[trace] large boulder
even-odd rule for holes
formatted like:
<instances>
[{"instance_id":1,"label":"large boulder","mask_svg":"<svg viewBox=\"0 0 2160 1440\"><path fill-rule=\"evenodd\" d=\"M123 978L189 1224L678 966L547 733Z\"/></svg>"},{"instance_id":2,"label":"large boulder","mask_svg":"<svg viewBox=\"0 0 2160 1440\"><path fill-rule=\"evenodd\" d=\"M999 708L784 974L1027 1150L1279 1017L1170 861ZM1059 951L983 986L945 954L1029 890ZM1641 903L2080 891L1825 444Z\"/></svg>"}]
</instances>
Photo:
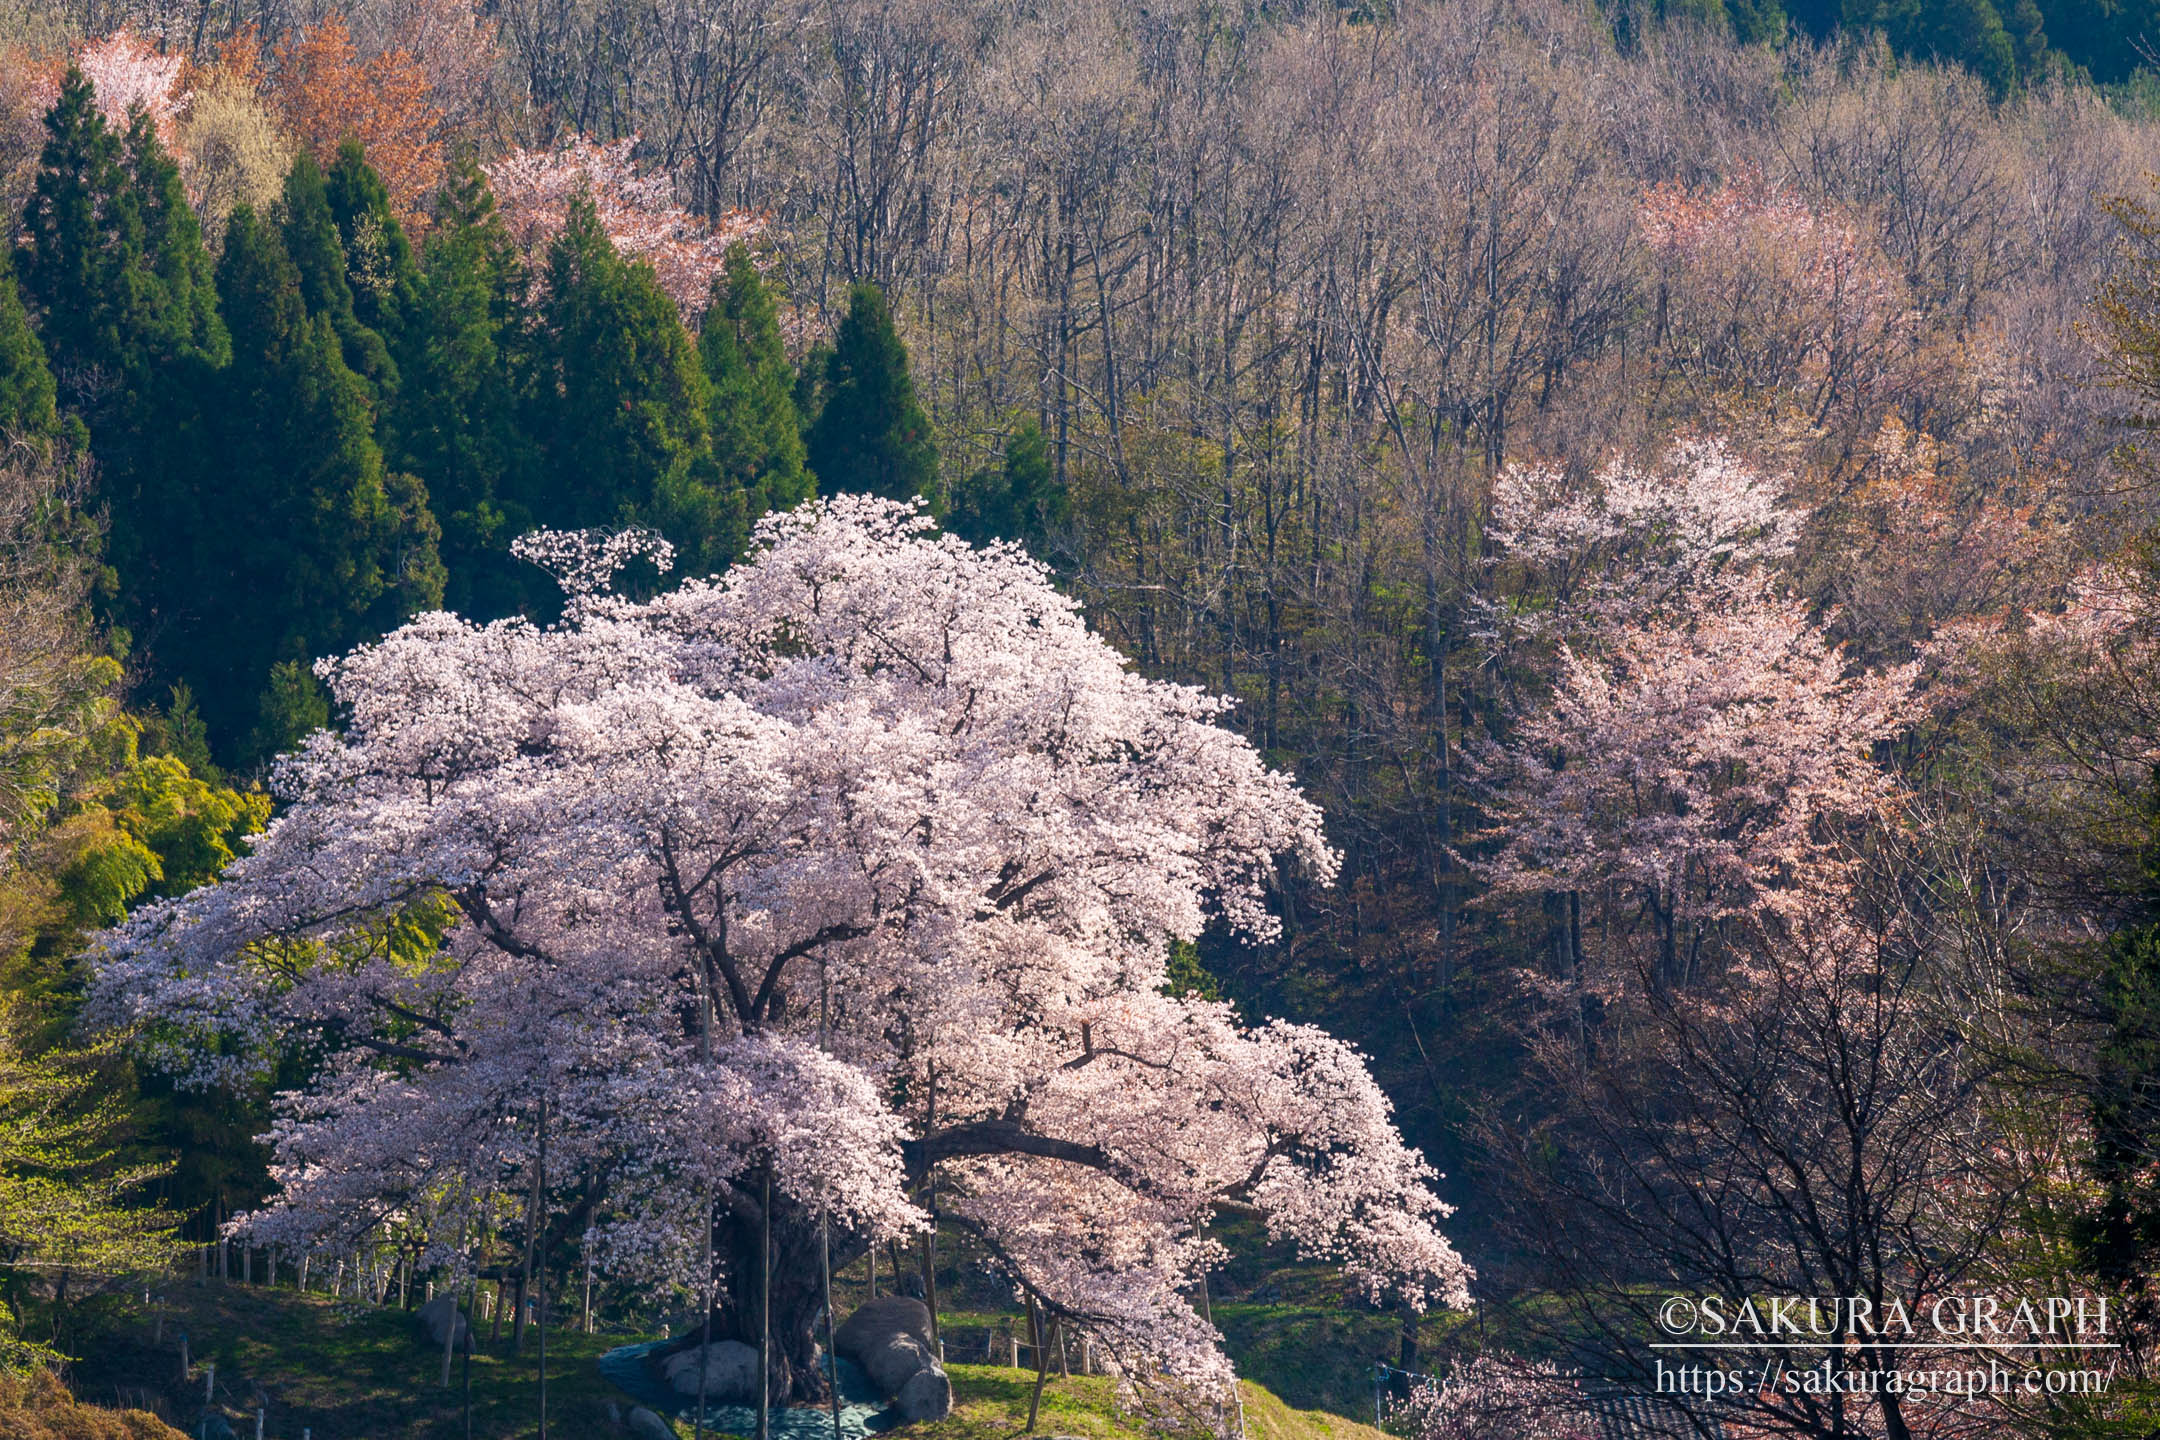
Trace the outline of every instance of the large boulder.
<instances>
[{"instance_id":1,"label":"large boulder","mask_svg":"<svg viewBox=\"0 0 2160 1440\"><path fill-rule=\"evenodd\" d=\"M444 1293L422 1305L416 1313L416 1323L423 1337L434 1348L440 1351L447 1343L457 1350L469 1350L473 1344L470 1329L465 1317L458 1311L454 1294Z\"/></svg>"},{"instance_id":2,"label":"large boulder","mask_svg":"<svg viewBox=\"0 0 2160 1440\"><path fill-rule=\"evenodd\" d=\"M923 1302L907 1297L889 1296L870 1300L857 1309L834 1333L835 1351L858 1365L883 1394L891 1395L907 1421L941 1420L951 1412L951 1388L931 1337L930 1315Z\"/></svg>"},{"instance_id":3,"label":"large boulder","mask_svg":"<svg viewBox=\"0 0 2160 1440\"><path fill-rule=\"evenodd\" d=\"M757 1348L741 1342L723 1339L706 1348L704 1391L708 1404L740 1404L756 1402L759 1369ZM677 1394L694 1401L700 1389L698 1346L669 1355L661 1364L661 1374Z\"/></svg>"},{"instance_id":4,"label":"large boulder","mask_svg":"<svg viewBox=\"0 0 2160 1440\"><path fill-rule=\"evenodd\" d=\"M626 1427L630 1435L637 1440L676 1440L677 1433L668 1421L652 1410L642 1407L635 1407L628 1414Z\"/></svg>"}]
</instances>

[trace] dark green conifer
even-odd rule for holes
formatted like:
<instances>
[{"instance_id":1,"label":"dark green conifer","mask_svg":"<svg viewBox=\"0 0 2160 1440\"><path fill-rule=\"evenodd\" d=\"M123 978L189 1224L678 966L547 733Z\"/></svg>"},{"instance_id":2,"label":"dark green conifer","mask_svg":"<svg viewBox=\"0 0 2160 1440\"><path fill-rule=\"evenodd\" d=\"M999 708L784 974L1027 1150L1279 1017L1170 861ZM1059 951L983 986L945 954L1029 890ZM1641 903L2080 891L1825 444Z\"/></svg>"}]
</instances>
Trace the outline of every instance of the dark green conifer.
<instances>
[{"instance_id":1,"label":"dark green conifer","mask_svg":"<svg viewBox=\"0 0 2160 1440\"><path fill-rule=\"evenodd\" d=\"M401 349L403 318L413 304L420 278L412 246L392 207L387 187L366 160L360 140L347 136L325 176L327 203L341 235L355 310L361 322L382 336L395 354Z\"/></svg>"},{"instance_id":2,"label":"dark green conifer","mask_svg":"<svg viewBox=\"0 0 2160 1440\"><path fill-rule=\"evenodd\" d=\"M243 205L232 216L217 281L232 342L232 363L220 375L215 407L215 474L205 478L197 604L168 662L194 688L213 738L245 758L261 758L244 739L272 743L264 724L291 709L289 694L266 695L275 666L344 650L402 616L441 603L441 574L434 523L417 480L387 476L372 431L367 386L346 366L330 315L308 313L300 274L276 234Z\"/></svg>"},{"instance_id":3,"label":"dark green conifer","mask_svg":"<svg viewBox=\"0 0 2160 1440\"><path fill-rule=\"evenodd\" d=\"M437 201L436 222L425 243L426 262L406 307L398 359L403 380L399 398L386 417L385 451L395 464L422 477L442 527L447 606L469 617L489 620L517 612L529 598L546 598L547 578L509 556L510 541L536 524L529 509L508 493L519 488L505 479L533 463L532 451L523 434L519 386L523 277L517 251L503 225L483 173L469 161L456 168Z\"/></svg>"},{"instance_id":4,"label":"dark green conifer","mask_svg":"<svg viewBox=\"0 0 2160 1440\"><path fill-rule=\"evenodd\" d=\"M71 69L45 122L47 136L33 195L25 210L19 274L24 296L38 320L47 355L62 383L61 402L86 411L95 423L122 409L178 362L220 363L226 350L200 230L172 162L159 145L148 121L139 114L124 137L114 135L97 112L90 84Z\"/></svg>"},{"instance_id":5,"label":"dark green conifer","mask_svg":"<svg viewBox=\"0 0 2160 1440\"><path fill-rule=\"evenodd\" d=\"M142 309L131 327L148 349L140 358L156 366L181 358L221 364L226 352L226 337L218 314L213 263L203 243L199 222L186 194L176 162L165 151L148 116L137 111L122 142L129 198L140 217L144 263L156 281L130 296Z\"/></svg>"},{"instance_id":6,"label":"dark green conifer","mask_svg":"<svg viewBox=\"0 0 2160 1440\"><path fill-rule=\"evenodd\" d=\"M359 318L347 272L348 262L343 238L330 206L324 175L310 155L302 149L288 174L283 195L283 243L299 275L303 303L311 314L326 316L337 334L346 366L368 383L371 395L380 401L396 392L398 375L384 339Z\"/></svg>"},{"instance_id":7,"label":"dark green conifer","mask_svg":"<svg viewBox=\"0 0 2160 1440\"><path fill-rule=\"evenodd\" d=\"M329 697L308 666L294 660L282 660L273 665L259 704L259 717L248 747L256 755L275 755L295 748L313 731L327 727L330 721Z\"/></svg>"},{"instance_id":8,"label":"dark green conifer","mask_svg":"<svg viewBox=\"0 0 2160 1440\"><path fill-rule=\"evenodd\" d=\"M906 353L882 293L873 285L857 284L851 292L849 311L838 330L827 368L823 404L807 435L808 462L824 492L863 492L898 499L922 496L939 509L938 458L931 440L929 423L917 400Z\"/></svg>"},{"instance_id":9,"label":"dark green conifer","mask_svg":"<svg viewBox=\"0 0 2160 1440\"><path fill-rule=\"evenodd\" d=\"M34 190L23 215L24 240L18 267L23 291L39 315L43 343L51 362L69 381L65 400L74 405L102 398L121 359L125 276L131 266L140 268L143 236L140 213L126 201L128 177L122 164L120 139L110 132L96 106L92 87L79 71L71 68L45 121L46 136Z\"/></svg>"},{"instance_id":10,"label":"dark green conifer","mask_svg":"<svg viewBox=\"0 0 2160 1440\"><path fill-rule=\"evenodd\" d=\"M794 396L794 378L779 331L777 304L744 245L729 247L723 274L714 278L712 300L703 319L699 350L713 391L711 422L714 466L723 494L741 494L745 519L752 522L767 511L794 508L813 493Z\"/></svg>"},{"instance_id":11,"label":"dark green conifer","mask_svg":"<svg viewBox=\"0 0 2160 1440\"><path fill-rule=\"evenodd\" d=\"M955 498L947 528L978 544L1000 539L1021 542L1037 553L1043 550L1051 533L1063 525L1068 517L1070 499L1056 483L1049 459L1047 438L1032 416L1021 423L1007 441L1001 466L972 475Z\"/></svg>"},{"instance_id":12,"label":"dark green conifer","mask_svg":"<svg viewBox=\"0 0 2160 1440\"><path fill-rule=\"evenodd\" d=\"M68 423L86 427L96 459L97 496L111 520L105 554L119 576L115 620L135 637L146 639L163 633L178 598L190 594L200 519L194 505L209 452L200 402L228 351L199 229L174 166L140 113L124 135L115 134L99 115L89 83L71 70L45 120L46 137L34 193L26 207L18 270L23 301L39 331Z\"/></svg>"},{"instance_id":13,"label":"dark green conifer","mask_svg":"<svg viewBox=\"0 0 2160 1440\"><path fill-rule=\"evenodd\" d=\"M710 387L677 310L648 266L619 255L588 200L578 200L552 250L537 339L538 367L528 426L542 453L513 495L540 524L555 528L644 525L659 529L675 544L683 573L701 574L738 541L739 509L724 502L712 478L709 439Z\"/></svg>"},{"instance_id":14,"label":"dark green conifer","mask_svg":"<svg viewBox=\"0 0 2160 1440\"><path fill-rule=\"evenodd\" d=\"M22 304L9 255L0 250L0 450L15 441L40 441L56 434L55 383L40 342Z\"/></svg>"}]
</instances>

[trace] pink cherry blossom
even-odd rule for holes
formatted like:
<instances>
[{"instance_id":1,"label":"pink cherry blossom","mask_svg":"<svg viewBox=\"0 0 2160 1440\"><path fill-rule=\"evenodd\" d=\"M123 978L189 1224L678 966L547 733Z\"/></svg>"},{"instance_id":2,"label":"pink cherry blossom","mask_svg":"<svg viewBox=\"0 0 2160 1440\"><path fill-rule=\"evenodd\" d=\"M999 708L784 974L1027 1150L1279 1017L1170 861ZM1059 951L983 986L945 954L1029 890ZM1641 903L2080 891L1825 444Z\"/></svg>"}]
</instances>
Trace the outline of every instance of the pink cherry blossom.
<instances>
[{"instance_id":1,"label":"pink cherry blossom","mask_svg":"<svg viewBox=\"0 0 2160 1440\"><path fill-rule=\"evenodd\" d=\"M1694 950L1722 923L1769 912L1833 878L1839 832L1893 805L1900 788L1871 752L1917 718L1914 664L1870 672L1851 667L1803 602L1783 594L1776 564L1791 553L1801 517L1758 475L1714 440L1680 444L1655 472L1612 464L1579 489L1551 471L1515 470L1502 478L1492 531L1504 560L1528 566L1537 583L1516 627L1555 641L1549 702L1527 709L1505 744L1474 748L1495 818L1496 849L1476 865L1501 895L1618 892L1645 912L1660 938L1665 966L1688 970Z\"/></svg>"},{"instance_id":2,"label":"pink cherry blossom","mask_svg":"<svg viewBox=\"0 0 2160 1440\"><path fill-rule=\"evenodd\" d=\"M712 278L722 270L727 249L737 242L755 243L764 233L764 221L748 212L731 211L709 224L678 205L672 179L663 171L641 171L630 157L638 141L635 136L605 144L580 139L556 150L518 149L484 166L510 232L539 269L538 261L565 223L571 203L581 194L588 194L610 239L623 254L652 264L662 286L689 320L701 314L709 299Z\"/></svg>"},{"instance_id":3,"label":"pink cherry blossom","mask_svg":"<svg viewBox=\"0 0 2160 1440\"><path fill-rule=\"evenodd\" d=\"M979 1238L1003 1273L1102 1344L1127 1374L1213 1384L1226 1374L1214 1334L1180 1297L1214 1256L1201 1231L1224 1204L1256 1211L1276 1235L1413 1304L1466 1302L1469 1271L1435 1226L1445 1213L1359 1056L1316 1029L1279 1023L1242 1027L1226 1006L1162 995L1169 939L1196 936L1212 917L1257 940L1276 932L1267 889L1283 862L1327 881L1336 865L1313 805L1218 720L1224 701L1136 675L1017 548L971 549L905 506L846 496L761 521L755 556L730 574L636 604L587 592L554 629L433 614L320 669L348 720L281 763L283 812L221 884L149 909L104 938L91 1014L199 1083L249 1071L297 1040L320 1047L327 1064L285 1107L275 1138L279 1196L243 1229L297 1250L393 1222L451 1264L460 1240L528 1192L545 1106L549 1170L606 1190L588 1234L613 1271L683 1284L694 1275L705 1196L739 1226L766 1172L814 1261L817 1214L830 1216L841 1256L923 1225L923 1182L936 1166L940 1215ZM589 582L592 541L534 541ZM391 943L431 915L446 928L440 947Z\"/></svg>"},{"instance_id":4,"label":"pink cherry blossom","mask_svg":"<svg viewBox=\"0 0 2160 1440\"><path fill-rule=\"evenodd\" d=\"M93 86L97 105L108 125L124 133L138 108L150 119L162 143L171 146L173 122L186 110L189 97L179 83L183 62L182 55L161 53L152 42L123 27L103 39L86 43L77 53L76 64Z\"/></svg>"},{"instance_id":5,"label":"pink cherry blossom","mask_svg":"<svg viewBox=\"0 0 2160 1440\"><path fill-rule=\"evenodd\" d=\"M1389 1425L1417 1440L1597 1440L1602 1428L1586 1406L1579 1383L1550 1364L1494 1354L1479 1354L1456 1366L1446 1380L1424 1380L1413 1386L1408 1397L1390 1406Z\"/></svg>"}]
</instances>

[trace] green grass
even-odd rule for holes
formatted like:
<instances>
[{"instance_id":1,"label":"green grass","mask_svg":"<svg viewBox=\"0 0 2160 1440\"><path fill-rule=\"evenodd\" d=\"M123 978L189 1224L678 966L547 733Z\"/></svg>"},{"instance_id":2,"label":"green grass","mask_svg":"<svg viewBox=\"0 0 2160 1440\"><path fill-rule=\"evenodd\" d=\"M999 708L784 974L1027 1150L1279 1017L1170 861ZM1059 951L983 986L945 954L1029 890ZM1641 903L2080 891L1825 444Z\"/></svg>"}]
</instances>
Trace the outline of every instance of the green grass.
<instances>
[{"instance_id":1,"label":"green grass","mask_svg":"<svg viewBox=\"0 0 2160 1440\"><path fill-rule=\"evenodd\" d=\"M1246 1304L1217 1302L1212 1315L1241 1374L1264 1385L1292 1407L1371 1419L1375 1361L1393 1361L1399 1353L1400 1321L1396 1316L1284 1304Z\"/></svg>"},{"instance_id":2,"label":"green grass","mask_svg":"<svg viewBox=\"0 0 2160 1440\"><path fill-rule=\"evenodd\" d=\"M454 1360L451 1386L441 1386L441 1353L419 1344L411 1314L392 1310L340 1309L323 1296L226 1284L181 1282L169 1287L161 1343L153 1316L135 1306L71 1368L70 1381L84 1402L149 1408L186 1430L202 1415L203 1362L216 1361L219 1406L239 1436L251 1436L256 1404L266 1410L266 1440L299 1440L304 1428L319 1440L463 1440L462 1357ZM634 1337L551 1330L548 1343L550 1435L556 1440L597 1440L617 1433L607 1420L608 1405L630 1403L597 1374L598 1355ZM888 1432L898 1440L1015 1440L1024 1433L1033 1374L1001 1366L953 1364L955 1411L947 1420ZM538 1360L532 1331L521 1357L486 1345L470 1364L474 1440L523 1440L536 1432ZM1077 1376L1047 1381L1035 1433L1093 1440L1141 1440L1147 1429L1116 1405L1113 1381ZM1245 1395L1249 1440L1382 1440L1371 1428L1247 1383ZM1299 1382L1295 1393L1319 1393L1299 1375L1358 1371L1359 1361L1296 1350L1300 1339L1320 1332L1256 1313L1278 1307L1216 1307L1219 1324L1231 1309L1252 1309L1251 1322L1272 1335L1269 1369ZM184 1385L179 1378L178 1334L185 1330L196 1377ZM996 1324L1000 1315L966 1314L969 1323Z\"/></svg>"},{"instance_id":3,"label":"green grass","mask_svg":"<svg viewBox=\"0 0 2160 1440\"><path fill-rule=\"evenodd\" d=\"M92 1347L68 1377L86 1402L140 1404L189 1429L202 1411L205 1362L215 1361L218 1403L238 1433L250 1436L257 1403L266 1409L266 1439L297 1440L307 1428L317 1440L389 1440L393 1437L462 1437L462 1357L454 1361L451 1387L441 1386L441 1352L420 1345L412 1315L394 1310L340 1309L325 1297L234 1285L181 1283L170 1287L162 1344L154 1343L155 1323L138 1316ZM606 1433L604 1406L618 1395L598 1374L594 1361L625 1338L552 1329L548 1337L550 1429L567 1440ZM470 1363L475 1440L532 1433L539 1368L535 1333L527 1331L525 1354L481 1353ZM186 1332L196 1377L184 1386L179 1379L178 1334Z\"/></svg>"}]
</instances>

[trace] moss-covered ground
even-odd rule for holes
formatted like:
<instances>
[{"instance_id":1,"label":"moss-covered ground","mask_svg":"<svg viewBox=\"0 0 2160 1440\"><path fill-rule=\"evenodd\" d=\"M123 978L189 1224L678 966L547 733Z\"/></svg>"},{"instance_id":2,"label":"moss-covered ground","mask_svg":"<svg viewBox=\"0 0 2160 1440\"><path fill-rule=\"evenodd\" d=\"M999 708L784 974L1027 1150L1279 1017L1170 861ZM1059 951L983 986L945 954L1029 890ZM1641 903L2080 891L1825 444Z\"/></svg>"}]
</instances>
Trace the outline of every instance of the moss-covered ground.
<instances>
[{"instance_id":1,"label":"moss-covered ground","mask_svg":"<svg viewBox=\"0 0 2160 1440\"><path fill-rule=\"evenodd\" d=\"M253 1435L256 1411L262 1410L266 1440L462 1440L467 1433L467 1375L463 1357L453 1360L449 1385L443 1385L441 1352L422 1346L410 1312L341 1305L317 1294L193 1280L175 1283L150 1308L131 1302L85 1350L68 1377L79 1399L90 1404L151 1410L193 1434L202 1420L208 1363L216 1363L214 1407L242 1440ZM1244 1390L1249 1440L1380 1440L1370 1426L1311 1407L1332 1398L1344 1409L1370 1394L1368 1346L1392 1353L1395 1323L1383 1316L1348 1316L1310 1305L1218 1305L1215 1319L1233 1339L1233 1355L1249 1342L1258 1361ZM595 1368L599 1354L634 1337L551 1327L548 1336L548 1433L557 1440L619 1436L608 1414L625 1403ZM527 1440L538 1433L539 1360L536 1334L528 1331L523 1353L512 1353L507 1334L491 1345L483 1325L483 1345L470 1362L470 1433L474 1440ZM943 1422L888 1432L897 1440L1014 1440L1024 1434L1033 1374L1000 1365L953 1363L956 1411ZM1034 1433L1092 1440L1137 1440L1148 1432L1141 1419L1120 1409L1111 1380L1051 1376ZM1005 1317L993 1312L954 1311L948 1322L994 1330ZM180 1337L185 1334L191 1375L181 1379Z\"/></svg>"}]
</instances>

